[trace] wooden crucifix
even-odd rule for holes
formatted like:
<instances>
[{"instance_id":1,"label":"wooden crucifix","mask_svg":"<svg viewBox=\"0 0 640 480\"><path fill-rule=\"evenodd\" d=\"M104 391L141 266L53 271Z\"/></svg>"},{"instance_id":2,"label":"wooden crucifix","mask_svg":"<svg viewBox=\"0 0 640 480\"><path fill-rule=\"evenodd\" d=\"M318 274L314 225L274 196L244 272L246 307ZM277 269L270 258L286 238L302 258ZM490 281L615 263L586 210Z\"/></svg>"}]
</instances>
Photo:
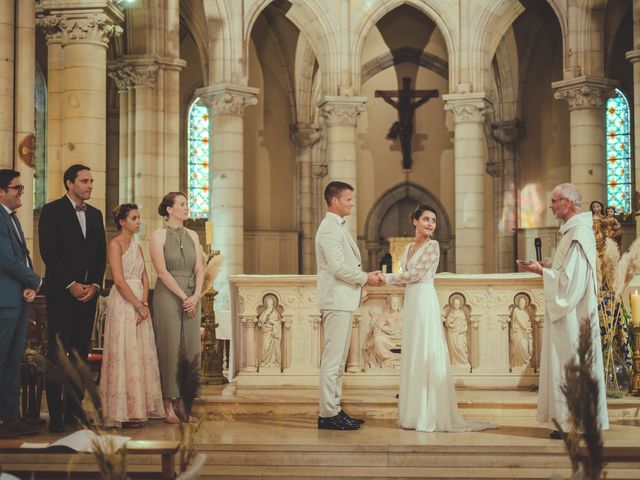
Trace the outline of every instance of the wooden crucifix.
<instances>
[{"instance_id":1,"label":"wooden crucifix","mask_svg":"<svg viewBox=\"0 0 640 480\"><path fill-rule=\"evenodd\" d=\"M415 110L432 98L438 97L439 94L438 90L411 90L411 77L402 77L402 83L403 85L401 90L375 90L375 97L381 97L387 103L394 107L398 112L398 120L391 127L387 135L387 139L395 139L399 137L403 156L402 165L405 172L411 171L412 162L411 157L411 140L413 132L413 122ZM418 98L418 101L412 101L413 98ZM397 100L392 99L397 96Z\"/></svg>"}]
</instances>

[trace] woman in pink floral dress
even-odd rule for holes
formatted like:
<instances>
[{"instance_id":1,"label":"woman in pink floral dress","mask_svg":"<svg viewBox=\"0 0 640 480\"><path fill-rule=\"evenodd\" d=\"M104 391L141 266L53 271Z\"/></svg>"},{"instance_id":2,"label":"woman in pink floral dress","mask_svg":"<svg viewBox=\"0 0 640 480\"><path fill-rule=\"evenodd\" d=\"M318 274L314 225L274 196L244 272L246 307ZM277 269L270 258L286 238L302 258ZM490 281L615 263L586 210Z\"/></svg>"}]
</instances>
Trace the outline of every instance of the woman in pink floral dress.
<instances>
[{"instance_id":1,"label":"woman in pink floral dress","mask_svg":"<svg viewBox=\"0 0 640 480\"><path fill-rule=\"evenodd\" d=\"M164 411L154 333L147 301L149 284L141 248L133 239L133 235L139 231L141 221L137 206L133 204L122 204L113 211L114 222L120 233L109 243L108 258L114 283L108 299L104 340L104 349L100 387L104 417L107 425L132 428L143 426L148 418L164 418Z\"/></svg>"}]
</instances>

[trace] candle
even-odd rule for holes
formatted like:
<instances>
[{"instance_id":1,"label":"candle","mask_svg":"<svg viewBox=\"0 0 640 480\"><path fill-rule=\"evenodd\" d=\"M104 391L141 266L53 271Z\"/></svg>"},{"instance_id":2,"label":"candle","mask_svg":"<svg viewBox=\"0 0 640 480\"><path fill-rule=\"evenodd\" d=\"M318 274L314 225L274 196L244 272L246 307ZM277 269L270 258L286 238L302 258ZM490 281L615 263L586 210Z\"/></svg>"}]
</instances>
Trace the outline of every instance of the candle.
<instances>
[{"instance_id":1,"label":"candle","mask_svg":"<svg viewBox=\"0 0 640 480\"><path fill-rule=\"evenodd\" d=\"M206 244L211 246L212 244L213 246L213 224L211 221L207 220L205 223L205 234Z\"/></svg>"},{"instance_id":2,"label":"candle","mask_svg":"<svg viewBox=\"0 0 640 480\"><path fill-rule=\"evenodd\" d=\"M387 266L388 265L384 264L382 266L382 273L384 274L388 273L387 270Z\"/></svg>"},{"instance_id":3,"label":"candle","mask_svg":"<svg viewBox=\"0 0 640 480\"><path fill-rule=\"evenodd\" d=\"M636 326L640 326L640 296L636 289L635 293L630 294L631 313L632 317L632 323Z\"/></svg>"}]
</instances>

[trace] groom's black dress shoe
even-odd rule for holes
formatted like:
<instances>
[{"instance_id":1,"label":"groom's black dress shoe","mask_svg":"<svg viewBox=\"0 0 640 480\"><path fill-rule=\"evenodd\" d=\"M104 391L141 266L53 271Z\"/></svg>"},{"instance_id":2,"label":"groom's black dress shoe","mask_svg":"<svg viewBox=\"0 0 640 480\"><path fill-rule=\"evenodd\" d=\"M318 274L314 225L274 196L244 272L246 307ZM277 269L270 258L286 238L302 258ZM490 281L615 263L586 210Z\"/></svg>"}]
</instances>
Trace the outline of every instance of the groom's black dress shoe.
<instances>
[{"instance_id":1,"label":"groom's black dress shoe","mask_svg":"<svg viewBox=\"0 0 640 480\"><path fill-rule=\"evenodd\" d=\"M549 434L549 437L552 439L556 439L558 440L563 439L563 435L560 431L554 430Z\"/></svg>"},{"instance_id":2,"label":"groom's black dress shoe","mask_svg":"<svg viewBox=\"0 0 640 480\"><path fill-rule=\"evenodd\" d=\"M351 417L343 410L341 410L338 414L338 416L346 420L351 423L353 423L359 425L366 423L363 419L359 419Z\"/></svg>"},{"instance_id":3,"label":"groom's black dress shoe","mask_svg":"<svg viewBox=\"0 0 640 480\"><path fill-rule=\"evenodd\" d=\"M350 422L343 418L339 415L336 415L332 417L318 417L318 429L343 430L356 430L360 428L360 425L355 423Z\"/></svg>"}]
</instances>

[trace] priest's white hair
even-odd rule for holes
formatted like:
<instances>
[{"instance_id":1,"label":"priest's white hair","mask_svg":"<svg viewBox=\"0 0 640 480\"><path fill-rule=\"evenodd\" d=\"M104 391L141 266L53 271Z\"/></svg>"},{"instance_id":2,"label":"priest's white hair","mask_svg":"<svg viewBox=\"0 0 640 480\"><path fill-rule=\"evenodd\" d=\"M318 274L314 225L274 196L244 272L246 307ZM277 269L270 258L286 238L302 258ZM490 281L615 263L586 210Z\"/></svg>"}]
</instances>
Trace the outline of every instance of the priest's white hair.
<instances>
[{"instance_id":1,"label":"priest's white hair","mask_svg":"<svg viewBox=\"0 0 640 480\"><path fill-rule=\"evenodd\" d=\"M555 188L559 190L562 196L572 201L575 207L581 208L582 202L582 196L580 191L574 184L570 183L563 183L556 186Z\"/></svg>"}]
</instances>

